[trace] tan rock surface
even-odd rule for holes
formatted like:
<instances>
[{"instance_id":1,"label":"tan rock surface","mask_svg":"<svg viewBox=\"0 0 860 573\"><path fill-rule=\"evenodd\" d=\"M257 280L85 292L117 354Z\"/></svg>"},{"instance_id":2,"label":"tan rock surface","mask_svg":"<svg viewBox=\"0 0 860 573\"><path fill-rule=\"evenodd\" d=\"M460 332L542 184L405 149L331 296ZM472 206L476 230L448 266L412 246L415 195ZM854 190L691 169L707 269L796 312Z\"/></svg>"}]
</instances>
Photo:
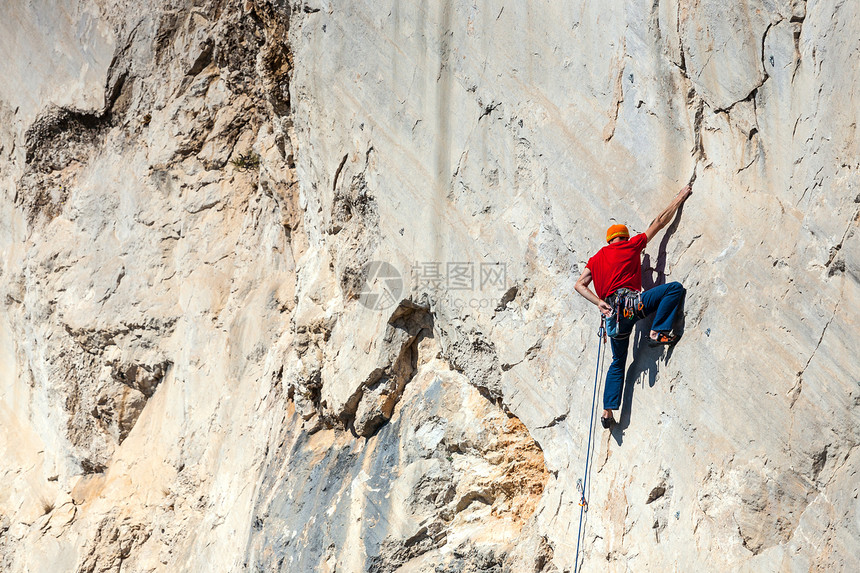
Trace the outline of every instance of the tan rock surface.
<instances>
[{"instance_id":1,"label":"tan rock surface","mask_svg":"<svg viewBox=\"0 0 860 573\"><path fill-rule=\"evenodd\" d=\"M695 192L673 224L646 249L644 284L680 280L687 288L683 341L671 352L648 348L636 330L619 426L610 433L596 429L579 561L587 571L741 570L756 571L857 570L860 373L858 350L860 158L857 140L860 32L860 5L850 1L755 0L739 5L713 0L607 3L178 1L6 2L0 9L0 202L0 569L11 571L571 571L574 566L596 354L596 310L573 291L574 281L613 220L640 231L691 177Z\"/></svg>"}]
</instances>

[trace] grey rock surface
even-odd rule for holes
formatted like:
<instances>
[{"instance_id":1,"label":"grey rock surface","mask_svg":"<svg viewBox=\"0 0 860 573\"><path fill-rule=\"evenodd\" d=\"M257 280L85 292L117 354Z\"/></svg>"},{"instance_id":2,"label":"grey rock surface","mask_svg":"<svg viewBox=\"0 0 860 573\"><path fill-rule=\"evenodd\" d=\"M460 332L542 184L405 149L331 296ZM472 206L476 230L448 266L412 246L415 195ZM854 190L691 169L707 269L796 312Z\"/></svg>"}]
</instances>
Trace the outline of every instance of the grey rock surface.
<instances>
[{"instance_id":1,"label":"grey rock surface","mask_svg":"<svg viewBox=\"0 0 860 573\"><path fill-rule=\"evenodd\" d=\"M860 465L860 364L857 359L860 288L860 151L857 140L860 34L860 3L844 0L485 3L443 2L64 0L0 5L0 446L0 569L11 571L572 571L577 560L585 571L803 571L860 570L857 473ZM573 291L574 283L611 223L622 222L638 233L692 179L694 193L671 225L645 250L643 284L680 280L687 289L682 342L670 351L646 346L647 321L635 330L619 424L609 433L597 427L590 459L586 459L597 347L597 311ZM588 463L587 502L579 556L580 480Z\"/></svg>"}]
</instances>

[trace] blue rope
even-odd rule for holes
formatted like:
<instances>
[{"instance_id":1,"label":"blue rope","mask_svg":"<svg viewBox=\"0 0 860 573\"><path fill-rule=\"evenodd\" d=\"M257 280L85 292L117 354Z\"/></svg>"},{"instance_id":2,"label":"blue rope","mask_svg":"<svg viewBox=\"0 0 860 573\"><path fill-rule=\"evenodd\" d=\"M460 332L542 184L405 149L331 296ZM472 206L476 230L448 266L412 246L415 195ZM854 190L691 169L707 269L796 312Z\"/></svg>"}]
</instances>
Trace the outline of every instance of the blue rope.
<instances>
[{"instance_id":1,"label":"blue rope","mask_svg":"<svg viewBox=\"0 0 860 573\"><path fill-rule=\"evenodd\" d=\"M577 537L577 542L574 573L578 573L578 561L582 529L583 514L587 509L587 501L585 496L585 492L588 482L588 471L592 438L592 432L594 424L594 416L600 371L601 357L601 353L604 331L603 319L601 317L601 325L598 331L598 350L591 413L589 420L589 429L587 447L587 451L585 461L585 469L580 492L581 493L579 527Z\"/></svg>"}]
</instances>

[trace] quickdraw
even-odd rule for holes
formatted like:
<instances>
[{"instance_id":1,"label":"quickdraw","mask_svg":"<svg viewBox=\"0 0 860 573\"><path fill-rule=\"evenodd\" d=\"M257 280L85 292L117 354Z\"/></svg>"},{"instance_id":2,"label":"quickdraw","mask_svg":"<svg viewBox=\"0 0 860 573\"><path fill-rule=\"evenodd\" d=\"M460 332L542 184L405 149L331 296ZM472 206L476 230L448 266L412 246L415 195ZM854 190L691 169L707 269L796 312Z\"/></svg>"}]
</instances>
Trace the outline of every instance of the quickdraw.
<instances>
[{"instance_id":1,"label":"quickdraw","mask_svg":"<svg viewBox=\"0 0 860 573\"><path fill-rule=\"evenodd\" d=\"M584 511L587 512L588 510L588 503L586 499L583 486L582 480L581 478L577 480L576 489L580 493L581 497L579 504L580 507L584 508Z\"/></svg>"},{"instance_id":2,"label":"quickdraw","mask_svg":"<svg viewBox=\"0 0 860 573\"><path fill-rule=\"evenodd\" d=\"M618 316L628 319L632 319L638 314L638 318L643 318L644 305L641 299L641 293L632 289L620 288L612 295L614 298L614 309Z\"/></svg>"}]
</instances>

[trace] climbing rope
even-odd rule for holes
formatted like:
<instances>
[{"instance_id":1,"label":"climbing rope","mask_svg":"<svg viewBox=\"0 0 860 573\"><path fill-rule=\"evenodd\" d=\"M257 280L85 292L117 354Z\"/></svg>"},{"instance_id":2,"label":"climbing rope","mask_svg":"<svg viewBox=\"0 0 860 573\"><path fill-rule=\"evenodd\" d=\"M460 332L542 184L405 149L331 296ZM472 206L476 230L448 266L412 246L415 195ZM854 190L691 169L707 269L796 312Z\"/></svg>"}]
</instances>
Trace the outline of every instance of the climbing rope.
<instances>
[{"instance_id":1,"label":"climbing rope","mask_svg":"<svg viewBox=\"0 0 860 573\"><path fill-rule=\"evenodd\" d=\"M598 386L601 372L602 357L601 353L602 347L605 337L605 331L603 318L601 316L601 325L598 331L598 350L591 412L589 420L589 426L585 467L583 478L577 481L577 489L581 496L579 504L580 510L579 526L577 536L577 541L574 573L578 573L578 561L582 529L583 517L584 513L588 511L588 504L585 493L588 483L588 471L590 459L593 428Z\"/></svg>"}]
</instances>

